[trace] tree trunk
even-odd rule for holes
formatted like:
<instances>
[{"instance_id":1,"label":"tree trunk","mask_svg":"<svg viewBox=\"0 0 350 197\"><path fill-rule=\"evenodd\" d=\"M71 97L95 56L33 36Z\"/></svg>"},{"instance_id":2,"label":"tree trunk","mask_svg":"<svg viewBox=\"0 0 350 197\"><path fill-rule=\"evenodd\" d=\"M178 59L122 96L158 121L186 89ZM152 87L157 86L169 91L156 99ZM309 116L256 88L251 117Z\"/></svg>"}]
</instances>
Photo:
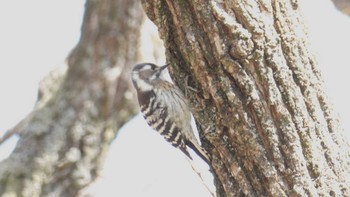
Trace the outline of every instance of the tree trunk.
<instances>
[{"instance_id":1,"label":"tree trunk","mask_svg":"<svg viewBox=\"0 0 350 197\"><path fill-rule=\"evenodd\" d=\"M204 146L212 156L211 168L216 178L217 191L220 196L345 196L350 193L349 147L340 133L340 129L323 89L323 82L317 67L317 62L310 51L306 32L298 1L200 1L143 0L143 5L148 15L159 28L160 34L165 43L167 59L171 66L170 72L175 82L186 94L192 105L194 114Z\"/></svg>"},{"instance_id":2,"label":"tree trunk","mask_svg":"<svg viewBox=\"0 0 350 197\"><path fill-rule=\"evenodd\" d=\"M91 183L98 174L105 154L111 141L115 136L116 131L137 112L134 95L131 91L130 74L130 69L138 59L138 48L141 22L143 17L140 2L136 0L109 0L95 1L87 0L81 38L78 44L68 59L69 68L53 95L48 97L44 94L38 95L47 102L40 101L30 116L21 127L14 127L21 130L21 136L15 149L9 158L0 163L0 196L76 196L80 189Z\"/></svg>"}]
</instances>

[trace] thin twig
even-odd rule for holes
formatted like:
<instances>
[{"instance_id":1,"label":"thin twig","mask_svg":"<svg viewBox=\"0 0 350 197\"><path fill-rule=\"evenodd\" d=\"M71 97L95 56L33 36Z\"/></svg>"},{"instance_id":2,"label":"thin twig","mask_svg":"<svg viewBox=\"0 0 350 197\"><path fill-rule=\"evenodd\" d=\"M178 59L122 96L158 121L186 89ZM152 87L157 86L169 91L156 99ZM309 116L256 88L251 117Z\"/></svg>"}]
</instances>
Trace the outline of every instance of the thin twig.
<instances>
[{"instance_id":1,"label":"thin twig","mask_svg":"<svg viewBox=\"0 0 350 197\"><path fill-rule=\"evenodd\" d=\"M186 157L186 158L194 172L197 174L201 181L204 186L213 197L216 197L216 193L210 189L209 185L206 182L202 176L202 175L196 168L193 164L193 160L190 159Z\"/></svg>"},{"instance_id":2,"label":"thin twig","mask_svg":"<svg viewBox=\"0 0 350 197\"><path fill-rule=\"evenodd\" d=\"M25 127L28 123L30 120L32 116L32 113L29 114L15 126L12 128L8 130L1 136L0 137L0 145L10 138L11 137L16 134L20 134Z\"/></svg>"}]
</instances>

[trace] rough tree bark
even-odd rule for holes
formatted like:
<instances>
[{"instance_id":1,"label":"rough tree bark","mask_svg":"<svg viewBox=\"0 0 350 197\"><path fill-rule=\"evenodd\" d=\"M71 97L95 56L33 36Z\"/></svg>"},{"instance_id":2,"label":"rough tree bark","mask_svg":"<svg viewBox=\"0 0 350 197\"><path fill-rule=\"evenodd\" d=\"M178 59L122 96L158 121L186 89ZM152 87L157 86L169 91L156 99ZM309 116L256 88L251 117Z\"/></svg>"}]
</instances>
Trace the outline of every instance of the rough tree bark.
<instances>
[{"instance_id":1,"label":"rough tree bark","mask_svg":"<svg viewBox=\"0 0 350 197\"><path fill-rule=\"evenodd\" d=\"M220 1L216 0L204 1L200 0L186 1L158 0L143 0L143 6L151 20L158 26L161 36L165 43L167 60L171 65L170 74L181 89L185 91L194 108L194 114L204 146L212 156L211 168L216 178L217 192L221 196L347 196L350 192L349 147L340 134L340 129L323 89L323 82L317 67L317 62L309 49L308 39L298 1L262 1ZM186 87L186 82L191 88ZM191 91L193 87L196 91Z\"/></svg>"},{"instance_id":2,"label":"rough tree bark","mask_svg":"<svg viewBox=\"0 0 350 197\"><path fill-rule=\"evenodd\" d=\"M0 163L0 196L76 196L80 189L91 183L98 174L101 167L102 161L111 141L114 137L116 130L137 112L134 95L131 91L130 74L130 69L138 60L138 50L141 21L143 17L140 2L136 0L107 0L97 1L87 0L81 38L78 44L69 57L68 62L69 67L59 86L53 89L53 95L47 97L47 93L39 96L46 101L40 102L30 116L29 120L26 119L25 124L15 128L20 130L21 135L18 143L14 151L9 158Z\"/></svg>"}]
</instances>

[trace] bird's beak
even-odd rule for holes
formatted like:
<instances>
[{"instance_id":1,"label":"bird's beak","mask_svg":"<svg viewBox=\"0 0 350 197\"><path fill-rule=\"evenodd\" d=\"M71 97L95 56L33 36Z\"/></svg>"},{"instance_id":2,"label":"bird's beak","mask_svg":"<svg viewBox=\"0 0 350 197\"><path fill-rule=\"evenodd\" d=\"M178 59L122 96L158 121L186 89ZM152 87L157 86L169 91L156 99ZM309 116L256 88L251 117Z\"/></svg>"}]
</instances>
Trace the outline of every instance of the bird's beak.
<instances>
[{"instance_id":1,"label":"bird's beak","mask_svg":"<svg viewBox=\"0 0 350 197\"><path fill-rule=\"evenodd\" d=\"M171 64L167 64L165 65L160 67L159 70L161 72L169 66Z\"/></svg>"}]
</instances>

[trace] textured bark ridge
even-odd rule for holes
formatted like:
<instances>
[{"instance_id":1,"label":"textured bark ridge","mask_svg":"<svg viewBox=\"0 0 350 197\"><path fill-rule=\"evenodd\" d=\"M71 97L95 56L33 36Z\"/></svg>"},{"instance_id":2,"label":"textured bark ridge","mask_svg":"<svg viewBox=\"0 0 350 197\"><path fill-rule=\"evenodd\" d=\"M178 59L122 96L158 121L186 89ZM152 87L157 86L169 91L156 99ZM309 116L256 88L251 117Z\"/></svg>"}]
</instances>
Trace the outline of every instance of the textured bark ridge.
<instances>
[{"instance_id":1,"label":"textured bark ridge","mask_svg":"<svg viewBox=\"0 0 350 197\"><path fill-rule=\"evenodd\" d=\"M217 179L218 195L225 196L333 196L348 195L350 186L349 147L340 134L340 129L323 90L323 82L317 67L317 62L309 49L307 36L300 10L298 1L200 1L143 0L143 5L148 15L159 28L160 34L165 43L167 59L171 66L171 75L180 88L185 91L192 104L194 115L201 133L204 146L212 155L212 169Z\"/></svg>"},{"instance_id":2,"label":"textured bark ridge","mask_svg":"<svg viewBox=\"0 0 350 197\"><path fill-rule=\"evenodd\" d=\"M40 97L46 102L39 102L26 124L21 126L21 136L16 148L9 158L0 163L0 196L76 196L80 189L91 183L98 174L101 167L102 161L111 141L114 137L116 130L137 112L134 95L131 91L130 68L136 63L138 56L138 47L141 22L143 17L140 3L136 0L109 0L95 1L87 0L81 39L68 59L69 66L66 76L57 81L60 85L54 89L52 97L40 93Z\"/></svg>"}]
</instances>

